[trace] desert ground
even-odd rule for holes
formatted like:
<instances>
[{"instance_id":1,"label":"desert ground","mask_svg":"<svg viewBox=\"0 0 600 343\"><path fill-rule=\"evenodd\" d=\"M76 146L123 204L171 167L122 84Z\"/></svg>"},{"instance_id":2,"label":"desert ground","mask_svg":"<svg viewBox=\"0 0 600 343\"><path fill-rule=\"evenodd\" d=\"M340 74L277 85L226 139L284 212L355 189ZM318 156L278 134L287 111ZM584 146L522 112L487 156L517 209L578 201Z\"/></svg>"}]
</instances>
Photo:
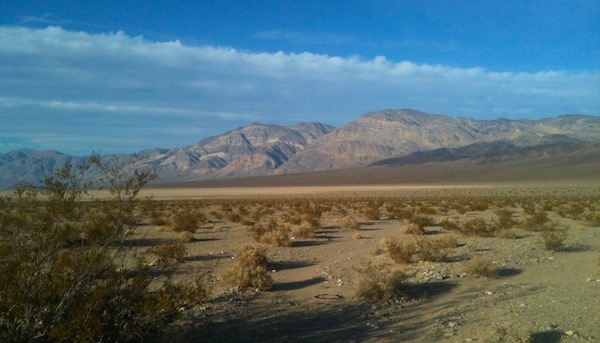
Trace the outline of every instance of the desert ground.
<instances>
[{"instance_id":1,"label":"desert ground","mask_svg":"<svg viewBox=\"0 0 600 343\"><path fill-rule=\"evenodd\" d=\"M147 188L142 195L152 195L152 205L134 240L141 250L157 245L181 242L188 250L177 276L181 280L202 274L210 291L209 301L182 309L185 318L169 329L168 340L231 342L289 342L302 341L325 342L525 342L596 342L600 340L600 183L538 183L530 182L521 184L395 185L312 187ZM264 275L250 274L250 278L268 278L270 282L243 285L231 270L240 265L240 252L245 245L261 248L268 261ZM185 217L192 218L193 224L184 225Z\"/></svg>"}]
</instances>

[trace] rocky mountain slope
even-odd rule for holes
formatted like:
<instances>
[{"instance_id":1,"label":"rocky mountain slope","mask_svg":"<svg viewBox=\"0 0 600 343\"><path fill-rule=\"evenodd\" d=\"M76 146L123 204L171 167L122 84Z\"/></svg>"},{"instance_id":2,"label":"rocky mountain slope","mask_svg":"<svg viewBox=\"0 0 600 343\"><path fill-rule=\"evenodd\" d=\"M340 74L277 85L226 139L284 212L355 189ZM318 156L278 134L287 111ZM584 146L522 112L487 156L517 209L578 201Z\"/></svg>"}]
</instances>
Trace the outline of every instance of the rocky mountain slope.
<instances>
[{"instance_id":1,"label":"rocky mountain slope","mask_svg":"<svg viewBox=\"0 0 600 343\"><path fill-rule=\"evenodd\" d=\"M172 149L153 149L140 152L139 166L153 168L159 175L159 182L174 182L195 180L319 171L368 166L375 163L379 165L417 164L428 162L442 162L469 159L483 163L506 159L520 159L567 155L579 149L600 144L600 117L581 115L568 115L539 120L485 120L429 114L413 110L385 110L368 113L336 129L322 123L302 123L291 126L268 125L255 123L204 139L192 146ZM76 164L83 162L84 158L69 156L53 151L19 150L0 155L0 190L22 182L38 185L41 179L66 162ZM131 155L120 155L120 159L130 159ZM114 156L104 156L107 160Z\"/></svg>"},{"instance_id":2,"label":"rocky mountain slope","mask_svg":"<svg viewBox=\"0 0 600 343\"><path fill-rule=\"evenodd\" d=\"M255 175L268 173L278 168L295 154L311 144L314 140L331 131L334 127L319 123L300 123L289 127L254 123L247 126L238 128L213 137L209 137L192 146L172 149L154 149L142 151L138 154L143 157L137 165L141 167L150 167L158 173L160 181L179 181L189 179ZM83 163L86 158L66 155L55 151L16 150L5 154L0 154L0 189L9 188L21 182L39 185L44 176L51 174L54 169L68 163L75 165ZM132 155L119 155L120 160L129 160ZM104 155L105 160L111 159L115 155Z\"/></svg>"},{"instance_id":3,"label":"rocky mountain slope","mask_svg":"<svg viewBox=\"0 0 600 343\"><path fill-rule=\"evenodd\" d=\"M568 115L540 120L511 120L505 119L485 120L429 114L413 110L403 109L401 110L384 110L365 114L315 141L311 146L295 156L278 171L283 173L348 168L368 165L383 159L403 156L419 151L424 151L442 148L457 148L480 142L504 141L521 147L560 142L583 143L600 143L600 118L582 115Z\"/></svg>"}]
</instances>

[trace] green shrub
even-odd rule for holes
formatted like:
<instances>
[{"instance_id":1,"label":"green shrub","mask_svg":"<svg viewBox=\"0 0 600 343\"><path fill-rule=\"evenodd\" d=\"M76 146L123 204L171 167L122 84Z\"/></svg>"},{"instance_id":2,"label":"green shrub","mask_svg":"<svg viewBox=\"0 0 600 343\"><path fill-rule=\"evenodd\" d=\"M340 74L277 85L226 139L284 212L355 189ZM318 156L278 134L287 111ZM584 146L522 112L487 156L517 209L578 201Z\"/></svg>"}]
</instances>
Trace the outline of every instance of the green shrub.
<instances>
[{"instance_id":1,"label":"green shrub","mask_svg":"<svg viewBox=\"0 0 600 343\"><path fill-rule=\"evenodd\" d=\"M110 164L101 162L99 155L92 155L85 164L76 168L67 164L45 179L45 190L17 189L13 196L2 201L0 222L0 341L8 342L41 341L130 341L157 334L166 324L176 320L181 304L207 297L207 293L202 282L195 285L174 284L170 277L180 261L149 266L144 257L136 254L129 242L135 232L144 203L136 198L144 185L156 176L152 172L127 169L130 165L113 160ZM103 183L107 185L110 197L90 200L89 191L94 184L80 182L91 167L103 173Z\"/></svg>"}]
</instances>

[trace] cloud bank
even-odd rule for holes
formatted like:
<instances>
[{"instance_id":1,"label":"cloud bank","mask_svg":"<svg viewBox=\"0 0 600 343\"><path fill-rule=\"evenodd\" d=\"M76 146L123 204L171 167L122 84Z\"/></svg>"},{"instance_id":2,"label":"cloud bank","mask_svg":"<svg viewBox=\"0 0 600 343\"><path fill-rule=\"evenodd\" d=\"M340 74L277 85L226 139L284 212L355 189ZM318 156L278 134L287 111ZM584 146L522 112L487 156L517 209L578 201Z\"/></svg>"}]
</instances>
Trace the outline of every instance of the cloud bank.
<instances>
[{"instance_id":1,"label":"cloud bank","mask_svg":"<svg viewBox=\"0 0 600 343\"><path fill-rule=\"evenodd\" d=\"M272 123L291 124L300 121L320 121L338 126L366 112L386 108L413 108L429 112L488 119L500 117L517 118L539 118L568 113L600 114L600 71L544 71L529 73L490 71L480 67L454 68L450 66L419 64L408 61L391 61L382 56L367 60L356 57L341 57L306 53L262 52L240 51L230 47L188 46L178 41L158 42L130 36L122 32L97 34L69 31L56 27L37 29L21 27L0 27L0 120L4 123L0 128L0 152L23 147L58 150L83 155L97 149L104 153L137 151L146 148L188 146L204 137L256 121Z\"/></svg>"}]
</instances>

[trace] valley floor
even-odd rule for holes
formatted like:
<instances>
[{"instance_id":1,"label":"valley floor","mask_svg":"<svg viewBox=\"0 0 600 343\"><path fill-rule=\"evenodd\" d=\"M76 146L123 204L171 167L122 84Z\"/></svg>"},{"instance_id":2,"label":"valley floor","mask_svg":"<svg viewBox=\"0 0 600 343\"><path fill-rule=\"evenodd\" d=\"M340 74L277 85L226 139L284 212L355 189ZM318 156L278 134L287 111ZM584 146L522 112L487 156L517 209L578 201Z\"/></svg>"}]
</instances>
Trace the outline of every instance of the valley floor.
<instances>
[{"instance_id":1,"label":"valley floor","mask_svg":"<svg viewBox=\"0 0 600 343\"><path fill-rule=\"evenodd\" d=\"M209 273L212 290L211 301L186 310L186 319L173 328L169 337L187 341L252 342L400 342L500 342L527 334L536 342L596 342L600 340L600 190L598 185L511 186L396 186L206 189L148 189L165 207L194 209L204 214L208 220L193 234L194 241L185 244L188 256L179 277L183 279L201 273ZM258 244L252 235L251 226L273 218L281 225L292 216L299 214L301 204L323 207L315 238L291 237L290 246L268 246L266 251L273 287L267 291L243 290L223 283L223 274L233 263L240 248L246 244ZM384 250L382 239L394 237L406 242L419 238L405 232L411 224L411 219L393 217L394 208L399 211L408 210L432 220L425 227L425 238L455 237L458 243L442 262L413 261L404 264L395 262ZM406 283L412 296L382 301L369 301L355 296L362 276L358 271L370 262L402 269L409 275ZM497 233L487 237L450 230L440 224L446 219L461 224L482 217L489 225L495 222L499 210L509 211L514 219L510 236L501 239ZM544 249L543 230L531 229L534 215L543 212L554 227L567 232L566 240L555 250ZM140 232L140 241L154 242L171 241L179 237L167 226L146 225ZM480 257L492 261L497 273L496 277L479 277L467 268L469 261ZM359 221L359 229L345 229L340 221L348 215ZM378 202L378 218L369 218L364 208L374 201ZM232 212L241 214L243 219L229 220Z\"/></svg>"}]
</instances>

